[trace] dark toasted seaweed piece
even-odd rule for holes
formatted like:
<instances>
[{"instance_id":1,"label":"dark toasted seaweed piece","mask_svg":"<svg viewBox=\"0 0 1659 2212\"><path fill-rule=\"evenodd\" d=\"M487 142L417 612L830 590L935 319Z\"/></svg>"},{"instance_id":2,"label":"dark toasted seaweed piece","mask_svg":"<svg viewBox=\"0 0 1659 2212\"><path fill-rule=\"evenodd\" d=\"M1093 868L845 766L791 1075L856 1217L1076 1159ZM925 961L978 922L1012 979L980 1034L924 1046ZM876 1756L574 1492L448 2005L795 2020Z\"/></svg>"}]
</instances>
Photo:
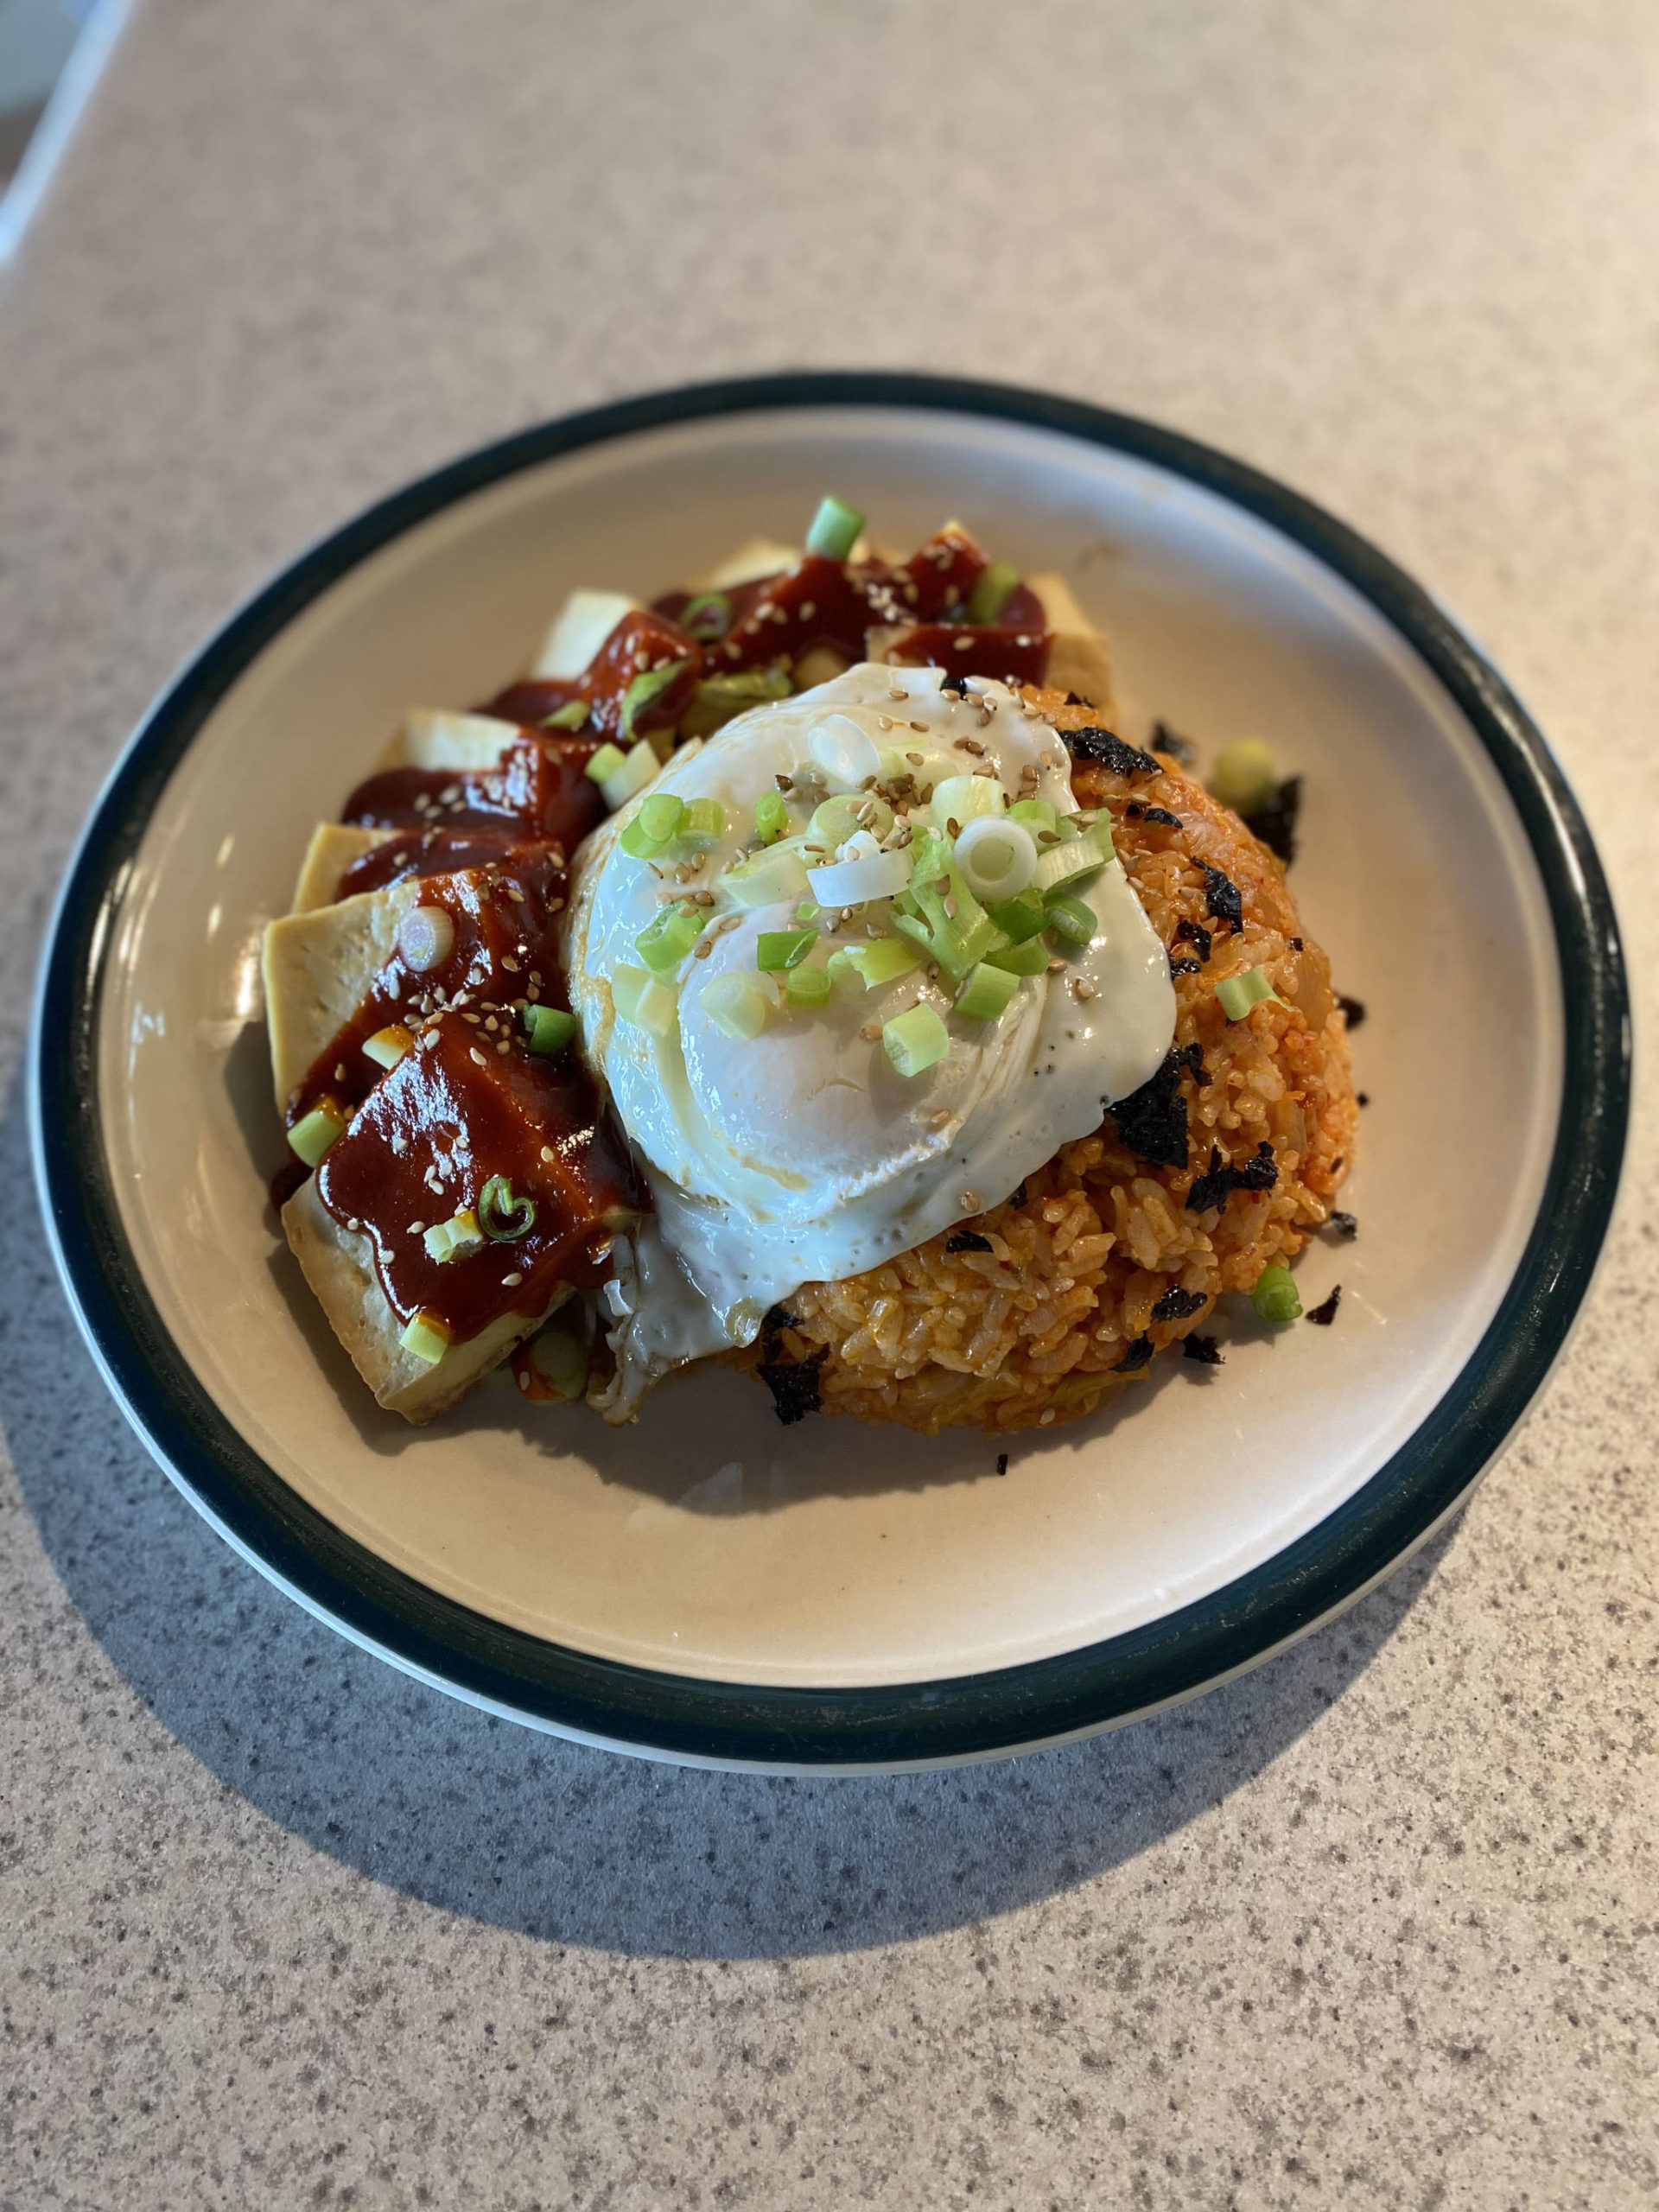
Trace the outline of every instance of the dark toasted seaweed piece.
<instances>
[{"instance_id":1,"label":"dark toasted seaweed piece","mask_svg":"<svg viewBox=\"0 0 1659 2212\"><path fill-rule=\"evenodd\" d=\"M1242 895L1237 887L1219 869L1201 862L1205 882L1206 909L1219 924L1224 925L1229 933L1238 933L1243 927Z\"/></svg>"},{"instance_id":2,"label":"dark toasted seaweed piece","mask_svg":"<svg viewBox=\"0 0 1659 2212\"><path fill-rule=\"evenodd\" d=\"M1335 1285L1327 1299L1318 1306L1306 1313L1305 1319L1319 1325L1329 1327L1332 1323L1338 1312L1341 1294L1341 1284Z\"/></svg>"},{"instance_id":3,"label":"dark toasted seaweed piece","mask_svg":"<svg viewBox=\"0 0 1659 2212\"><path fill-rule=\"evenodd\" d=\"M1197 747L1192 741L1174 732L1160 719L1154 723L1151 742L1154 750L1171 755L1183 769L1190 769L1197 761Z\"/></svg>"},{"instance_id":4,"label":"dark toasted seaweed piece","mask_svg":"<svg viewBox=\"0 0 1659 2212\"><path fill-rule=\"evenodd\" d=\"M1169 965L1169 970L1172 979L1183 975L1201 973L1203 963L1194 958L1184 958L1178 960L1171 959Z\"/></svg>"},{"instance_id":5,"label":"dark toasted seaweed piece","mask_svg":"<svg viewBox=\"0 0 1659 2212\"><path fill-rule=\"evenodd\" d=\"M1177 1286L1173 1286L1161 1294L1151 1310L1151 1319L1155 1323L1187 1319L1200 1310L1205 1303L1205 1296Z\"/></svg>"},{"instance_id":6,"label":"dark toasted seaweed piece","mask_svg":"<svg viewBox=\"0 0 1659 2212\"><path fill-rule=\"evenodd\" d=\"M1184 918L1176 923L1175 941L1189 943L1195 946L1200 963L1207 963L1211 956L1213 941L1212 933L1200 924Z\"/></svg>"},{"instance_id":7,"label":"dark toasted seaweed piece","mask_svg":"<svg viewBox=\"0 0 1659 2212\"><path fill-rule=\"evenodd\" d=\"M1224 1363L1224 1357L1218 1349L1216 1336L1194 1332L1181 1340L1182 1355L1185 1358L1209 1366L1218 1366Z\"/></svg>"},{"instance_id":8,"label":"dark toasted seaweed piece","mask_svg":"<svg viewBox=\"0 0 1659 2212\"><path fill-rule=\"evenodd\" d=\"M993 1248L986 1236L969 1230L962 1230L951 1234L944 1248L948 1255L964 1251L991 1252Z\"/></svg>"},{"instance_id":9,"label":"dark toasted seaweed piece","mask_svg":"<svg viewBox=\"0 0 1659 2212\"><path fill-rule=\"evenodd\" d=\"M1005 1452L998 1455L995 1470L997 1476L1005 1476L1007 1471L1009 1458L1009 1454Z\"/></svg>"},{"instance_id":10,"label":"dark toasted seaweed piece","mask_svg":"<svg viewBox=\"0 0 1659 2212\"><path fill-rule=\"evenodd\" d=\"M1247 828L1288 868L1296 855L1295 837L1302 779L1294 775L1278 785L1269 798L1253 811L1243 817Z\"/></svg>"},{"instance_id":11,"label":"dark toasted seaweed piece","mask_svg":"<svg viewBox=\"0 0 1659 2212\"><path fill-rule=\"evenodd\" d=\"M1352 1213L1333 1209L1326 1225L1345 1240L1351 1241L1357 1236L1357 1220Z\"/></svg>"},{"instance_id":12,"label":"dark toasted seaweed piece","mask_svg":"<svg viewBox=\"0 0 1659 2212\"><path fill-rule=\"evenodd\" d=\"M771 1359L762 1360L756 1370L772 1394L778 1417L784 1425L792 1425L821 1408L819 1370L827 1357L828 1347L821 1347L806 1359L798 1363Z\"/></svg>"},{"instance_id":13,"label":"dark toasted seaweed piece","mask_svg":"<svg viewBox=\"0 0 1659 2212\"><path fill-rule=\"evenodd\" d=\"M1279 1174L1271 1144L1264 1140L1243 1167L1223 1163L1219 1149L1212 1146L1209 1169L1192 1184L1185 1202L1186 1209L1198 1212L1224 1206L1235 1189L1258 1192L1274 1188Z\"/></svg>"},{"instance_id":14,"label":"dark toasted seaweed piece","mask_svg":"<svg viewBox=\"0 0 1659 2212\"><path fill-rule=\"evenodd\" d=\"M1154 1356L1156 1348L1150 1336L1142 1335L1133 1341L1128 1349L1123 1358L1117 1363L1115 1371L1124 1372L1136 1372L1147 1367Z\"/></svg>"},{"instance_id":15,"label":"dark toasted seaweed piece","mask_svg":"<svg viewBox=\"0 0 1659 2212\"><path fill-rule=\"evenodd\" d=\"M1184 1169L1189 1163L1188 1105L1179 1087L1185 1056L1172 1049L1154 1075L1136 1090L1109 1107L1125 1150L1154 1165Z\"/></svg>"},{"instance_id":16,"label":"dark toasted seaweed piece","mask_svg":"<svg viewBox=\"0 0 1659 2212\"><path fill-rule=\"evenodd\" d=\"M1132 802L1125 807L1125 819L1131 821L1140 821L1179 829L1182 826L1179 817L1166 809L1155 805Z\"/></svg>"},{"instance_id":17,"label":"dark toasted seaweed piece","mask_svg":"<svg viewBox=\"0 0 1659 2212\"><path fill-rule=\"evenodd\" d=\"M1061 734L1063 741L1074 760L1102 765L1110 772L1128 778L1159 773L1158 762L1146 753L1141 752L1103 727L1089 726Z\"/></svg>"},{"instance_id":18,"label":"dark toasted seaweed piece","mask_svg":"<svg viewBox=\"0 0 1659 2212\"><path fill-rule=\"evenodd\" d=\"M1360 1027L1366 1018L1366 1008L1363 1002L1345 994L1337 993L1335 1001L1344 1014L1348 1029L1351 1031Z\"/></svg>"}]
</instances>

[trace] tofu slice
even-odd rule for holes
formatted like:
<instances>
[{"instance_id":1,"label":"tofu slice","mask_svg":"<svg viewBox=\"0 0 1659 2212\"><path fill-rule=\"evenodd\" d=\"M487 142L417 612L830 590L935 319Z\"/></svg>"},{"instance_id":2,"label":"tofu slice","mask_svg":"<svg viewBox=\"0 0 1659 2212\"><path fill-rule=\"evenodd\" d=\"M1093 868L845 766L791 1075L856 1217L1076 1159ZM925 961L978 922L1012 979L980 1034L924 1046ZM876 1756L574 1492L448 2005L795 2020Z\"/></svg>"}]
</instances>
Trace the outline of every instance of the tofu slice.
<instances>
[{"instance_id":1,"label":"tofu slice","mask_svg":"<svg viewBox=\"0 0 1659 2212\"><path fill-rule=\"evenodd\" d=\"M319 1055L363 1002L375 977L391 958L403 919L419 899L423 886L417 879L407 879L391 887L276 919L266 927L262 962L274 1090L279 1115Z\"/></svg>"},{"instance_id":2,"label":"tofu slice","mask_svg":"<svg viewBox=\"0 0 1659 2212\"><path fill-rule=\"evenodd\" d=\"M1084 613L1066 580L1055 571L1029 576L1027 582L1042 604L1052 639L1046 679L1049 688L1074 692L1110 718L1115 712L1108 642Z\"/></svg>"},{"instance_id":3,"label":"tofu slice","mask_svg":"<svg viewBox=\"0 0 1659 2212\"><path fill-rule=\"evenodd\" d=\"M398 834L395 830L360 828L323 823L315 830L303 859L289 911L297 915L335 902L341 876L353 863L381 843Z\"/></svg>"},{"instance_id":4,"label":"tofu slice","mask_svg":"<svg viewBox=\"0 0 1659 2212\"><path fill-rule=\"evenodd\" d=\"M428 1364L403 1348L399 1325L375 1276L371 1238L346 1231L325 1208L313 1176L289 1200L282 1211L283 1227L304 1276L357 1370L380 1405L420 1426L450 1407L545 1319L570 1294L569 1286L561 1284L543 1315L505 1314L475 1338L450 1346L437 1363Z\"/></svg>"},{"instance_id":5,"label":"tofu slice","mask_svg":"<svg viewBox=\"0 0 1659 2212\"><path fill-rule=\"evenodd\" d=\"M620 621L626 615L641 609L643 602L626 594L580 588L569 594L561 612L548 632L529 673L532 678L574 680L586 671Z\"/></svg>"},{"instance_id":6,"label":"tofu slice","mask_svg":"<svg viewBox=\"0 0 1659 2212\"><path fill-rule=\"evenodd\" d=\"M700 592L731 590L741 585L792 568L802 556L802 548L760 537L746 541L700 579L696 588Z\"/></svg>"},{"instance_id":7,"label":"tofu slice","mask_svg":"<svg viewBox=\"0 0 1659 2212\"><path fill-rule=\"evenodd\" d=\"M492 716L448 710L412 709L378 764L381 768L410 767L432 771L474 772L493 768L520 734L517 725Z\"/></svg>"}]
</instances>

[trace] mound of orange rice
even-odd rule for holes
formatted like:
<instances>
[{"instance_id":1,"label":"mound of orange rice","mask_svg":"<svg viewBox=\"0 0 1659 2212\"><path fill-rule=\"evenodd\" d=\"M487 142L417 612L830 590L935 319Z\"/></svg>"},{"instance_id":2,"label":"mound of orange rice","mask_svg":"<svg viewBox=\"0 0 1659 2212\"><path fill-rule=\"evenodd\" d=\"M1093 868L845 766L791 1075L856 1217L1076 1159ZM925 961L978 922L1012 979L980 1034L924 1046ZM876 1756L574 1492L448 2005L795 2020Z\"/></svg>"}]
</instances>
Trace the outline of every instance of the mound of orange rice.
<instances>
[{"instance_id":1,"label":"mound of orange rice","mask_svg":"<svg viewBox=\"0 0 1659 2212\"><path fill-rule=\"evenodd\" d=\"M931 1432L961 1425L1006 1432L1080 1419L1148 1377L1160 1353L1203 1329L1218 1297L1250 1289L1268 1265L1288 1262L1326 1220L1353 1155L1357 1114L1345 1029L1325 955L1305 934L1279 862L1239 820L1184 773L1173 758L1079 736L1072 782L1079 806L1109 810L1116 850L1153 925L1170 950L1178 1010L1173 1053L1148 1085L1109 1113L1096 1134L1065 1146L1005 1202L883 1266L844 1281L809 1284L768 1316L758 1343L736 1358L768 1384L785 1420L815 1408ZM1215 995L1218 981L1256 966L1264 969L1278 996L1230 1022ZM1060 729L1082 734L1098 721L1093 710L1040 692L1031 696Z\"/></svg>"}]
</instances>

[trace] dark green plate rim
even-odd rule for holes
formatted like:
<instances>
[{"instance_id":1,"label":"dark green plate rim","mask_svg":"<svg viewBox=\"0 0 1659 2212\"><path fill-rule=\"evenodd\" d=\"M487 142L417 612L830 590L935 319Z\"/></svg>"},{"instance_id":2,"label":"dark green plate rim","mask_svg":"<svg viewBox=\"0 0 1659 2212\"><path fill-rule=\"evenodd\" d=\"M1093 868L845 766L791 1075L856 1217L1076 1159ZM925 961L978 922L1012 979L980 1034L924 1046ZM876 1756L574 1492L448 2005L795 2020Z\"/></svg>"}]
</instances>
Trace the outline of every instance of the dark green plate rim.
<instances>
[{"instance_id":1,"label":"dark green plate rim","mask_svg":"<svg viewBox=\"0 0 1659 2212\"><path fill-rule=\"evenodd\" d=\"M1544 739L1497 673L1428 593L1352 531L1274 480L1196 442L1138 419L1037 391L907 373L807 371L684 388L583 412L518 434L454 462L381 502L299 560L230 621L154 707L116 767L70 868L44 964L35 1033L32 1096L38 1173L63 1274L89 1344L133 1423L182 1491L239 1550L315 1613L382 1656L477 1703L590 1740L655 1756L789 1769L900 1766L991 1755L1120 1722L1238 1672L1354 1599L1443 1520L1499 1450L1548 1374L1587 1288L1613 1205L1628 1117L1630 1043L1626 982L1612 903L1586 824ZM593 1657L498 1624L396 1570L310 1507L257 1456L211 1402L163 1327L121 1226L100 1133L95 1042L103 977L131 859L162 788L218 701L297 613L371 553L454 501L549 459L655 428L758 410L851 406L910 409L1012 421L1154 463L1271 524L1357 589L1411 645L1452 696L1503 779L1529 842L1548 901L1561 973L1566 1027L1563 1104L1548 1182L1526 1249L1491 1326L1432 1414L1376 1474L1319 1525L1240 1580L1142 1628L1062 1656L981 1675L893 1687L811 1689L745 1686L681 1677Z\"/></svg>"}]
</instances>

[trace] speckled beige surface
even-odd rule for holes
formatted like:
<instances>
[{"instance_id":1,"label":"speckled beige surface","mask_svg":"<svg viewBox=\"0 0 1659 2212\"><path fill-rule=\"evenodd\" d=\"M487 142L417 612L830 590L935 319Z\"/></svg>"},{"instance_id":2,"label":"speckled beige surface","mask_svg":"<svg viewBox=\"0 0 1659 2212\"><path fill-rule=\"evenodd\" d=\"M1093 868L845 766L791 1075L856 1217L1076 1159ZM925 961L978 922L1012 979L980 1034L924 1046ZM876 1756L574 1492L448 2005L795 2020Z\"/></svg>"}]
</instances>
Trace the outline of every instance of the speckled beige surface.
<instances>
[{"instance_id":1,"label":"speckled beige surface","mask_svg":"<svg viewBox=\"0 0 1659 2212\"><path fill-rule=\"evenodd\" d=\"M1287 477L1373 535L1463 612L1537 711L1580 788L1618 891L1645 1014L1659 943L1649 898L1659 810L1659 18L1643 0L1505 4L792 4L292 0L260 10L155 0L142 7L0 302L0 795L11 925L0 938L6 1206L0 1217L0 2205L33 2206L810 2207L1635 2208L1656 2195L1655 1788L1656 1129L1644 1109L1603 1279L1549 1393L1458 1528L1344 1622L1246 1681L1122 1736L1000 1768L899 1782L801 1783L664 1772L562 1746L486 1720L363 1659L277 1597L199 1522L126 1433L72 1331L28 1199L18 1065L31 965L65 852L129 723L181 655L270 565L411 472L528 419L647 385L780 363L918 365L1039 383L1164 418Z\"/></svg>"}]
</instances>

